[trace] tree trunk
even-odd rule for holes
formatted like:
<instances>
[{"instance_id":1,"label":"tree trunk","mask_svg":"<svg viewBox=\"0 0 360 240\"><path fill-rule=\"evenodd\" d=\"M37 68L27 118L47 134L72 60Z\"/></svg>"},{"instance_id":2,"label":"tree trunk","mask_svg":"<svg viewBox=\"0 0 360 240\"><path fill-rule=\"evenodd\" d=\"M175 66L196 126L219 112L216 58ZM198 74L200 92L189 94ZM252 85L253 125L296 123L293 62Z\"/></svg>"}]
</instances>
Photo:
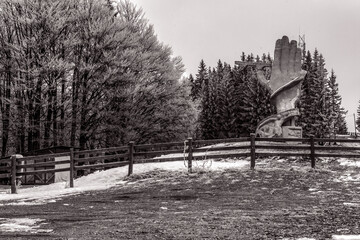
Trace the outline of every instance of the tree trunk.
<instances>
[{"instance_id":1,"label":"tree trunk","mask_svg":"<svg viewBox=\"0 0 360 240\"><path fill-rule=\"evenodd\" d=\"M61 98L60 115L60 121L59 125L60 131L60 145L65 145L65 139L64 141L65 136L65 132L64 134L65 128L65 99L66 101L65 94L65 89L66 79L64 75L61 81ZM73 146L75 145L70 145Z\"/></svg>"},{"instance_id":2,"label":"tree trunk","mask_svg":"<svg viewBox=\"0 0 360 240\"><path fill-rule=\"evenodd\" d=\"M9 66L7 66L6 72L5 74L6 76L4 84L5 96L5 108L3 114L3 132L2 151L2 155L3 157L6 156L7 152L7 145L9 137L9 133L10 105L11 89L10 91L11 77L12 79L11 72L11 67Z\"/></svg>"},{"instance_id":3,"label":"tree trunk","mask_svg":"<svg viewBox=\"0 0 360 240\"><path fill-rule=\"evenodd\" d=\"M82 150L86 148L86 143L88 139L87 133L86 118L88 105L87 107L87 96L88 92L86 80L86 78L85 76L82 85L82 97L81 102L80 121L80 134L79 141L80 149L82 149Z\"/></svg>"},{"instance_id":4,"label":"tree trunk","mask_svg":"<svg viewBox=\"0 0 360 240\"><path fill-rule=\"evenodd\" d=\"M74 73L73 81L72 85L73 89L72 104L72 115L71 130L70 145L73 147L75 147L76 136L77 126L77 120L78 102L78 85L77 83L79 78L78 77L79 73L77 68L75 68Z\"/></svg>"},{"instance_id":5,"label":"tree trunk","mask_svg":"<svg viewBox=\"0 0 360 240\"><path fill-rule=\"evenodd\" d=\"M53 112L53 98L52 94L53 90L53 86L50 86L50 88L48 91L48 105L46 117L46 121L44 125L44 146L45 148L50 146L50 139L51 123Z\"/></svg>"},{"instance_id":6,"label":"tree trunk","mask_svg":"<svg viewBox=\"0 0 360 240\"><path fill-rule=\"evenodd\" d=\"M57 146L58 144L58 135L57 118L58 107L57 104L57 82L55 79L55 86L53 90L53 124L53 140L54 146Z\"/></svg>"},{"instance_id":7,"label":"tree trunk","mask_svg":"<svg viewBox=\"0 0 360 240\"><path fill-rule=\"evenodd\" d=\"M34 136L33 143L33 150L39 150L41 145L40 146L40 142L41 132L40 134L41 128L41 103L42 97L41 93L42 89L42 81L41 77L40 77L37 82L35 94L35 99L34 118L34 131L33 138Z\"/></svg>"}]
</instances>

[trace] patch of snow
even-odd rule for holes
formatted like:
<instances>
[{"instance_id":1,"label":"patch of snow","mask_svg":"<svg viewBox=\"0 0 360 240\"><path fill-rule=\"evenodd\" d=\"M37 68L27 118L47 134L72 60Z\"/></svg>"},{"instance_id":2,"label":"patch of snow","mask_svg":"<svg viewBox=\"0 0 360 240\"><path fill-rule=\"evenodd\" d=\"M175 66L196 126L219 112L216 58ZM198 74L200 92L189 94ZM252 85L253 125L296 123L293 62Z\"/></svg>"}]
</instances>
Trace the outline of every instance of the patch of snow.
<instances>
[{"instance_id":1,"label":"patch of snow","mask_svg":"<svg viewBox=\"0 0 360 240\"><path fill-rule=\"evenodd\" d=\"M344 202L343 204L347 206L360 207L360 204L358 203L354 203L348 202L350 203Z\"/></svg>"},{"instance_id":2,"label":"patch of snow","mask_svg":"<svg viewBox=\"0 0 360 240\"><path fill-rule=\"evenodd\" d=\"M334 240L360 240L360 235L333 235L332 238Z\"/></svg>"},{"instance_id":3,"label":"patch of snow","mask_svg":"<svg viewBox=\"0 0 360 240\"><path fill-rule=\"evenodd\" d=\"M60 182L48 185L38 186L30 188L18 189L18 194L0 194L0 202L7 201L4 203L0 203L0 205L36 205L45 204L59 200L65 196L76 195L86 191L92 191L105 190L118 185L126 184L127 182L123 180L128 175L128 166L123 166L123 167L108 169L110 170L100 171L75 179L74 184L74 188L68 188L68 183L64 182ZM133 173L137 174L149 172L158 169L172 171L180 171L187 172L187 167L185 167L184 161L175 161L173 162L148 163L134 164ZM234 168L238 169L245 168L249 168L249 161L241 160L230 160L226 161L212 161L211 167L207 168L208 171L229 169ZM193 165L197 164L201 165L203 161L197 161Z\"/></svg>"},{"instance_id":4,"label":"patch of snow","mask_svg":"<svg viewBox=\"0 0 360 240\"><path fill-rule=\"evenodd\" d=\"M360 181L360 174L356 174L350 175L352 174L348 173L344 175L339 178L340 179L335 179L335 181L340 182L355 182Z\"/></svg>"},{"instance_id":5,"label":"patch of snow","mask_svg":"<svg viewBox=\"0 0 360 240\"><path fill-rule=\"evenodd\" d=\"M358 160L352 160L345 158L341 158L337 160L340 164L340 165L345 166L351 166L360 167L360 161Z\"/></svg>"},{"instance_id":6,"label":"patch of snow","mask_svg":"<svg viewBox=\"0 0 360 240\"><path fill-rule=\"evenodd\" d=\"M20 232L41 233L52 232L52 230L50 229L41 229L40 226L43 225L45 220L40 219L20 218L0 218L0 232Z\"/></svg>"}]
</instances>

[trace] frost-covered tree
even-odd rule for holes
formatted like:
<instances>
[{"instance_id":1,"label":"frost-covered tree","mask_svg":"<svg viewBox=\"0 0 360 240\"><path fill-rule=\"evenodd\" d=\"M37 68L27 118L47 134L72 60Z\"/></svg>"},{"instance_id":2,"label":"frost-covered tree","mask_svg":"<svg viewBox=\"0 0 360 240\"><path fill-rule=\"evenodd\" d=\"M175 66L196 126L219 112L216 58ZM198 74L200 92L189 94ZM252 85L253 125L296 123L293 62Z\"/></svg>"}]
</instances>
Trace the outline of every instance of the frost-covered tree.
<instances>
[{"instance_id":1,"label":"frost-covered tree","mask_svg":"<svg viewBox=\"0 0 360 240\"><path fill-rule=\"evenodd\" d=\"M138 9L129 1L93 0L5 0L0 2L0 89L2 132L2 156L10 153L30 151L49 146L66 145L78 146L83 149L101 146L111 146L123 144L130 140L145 142L187 137L190 128L186 121L194 118L194 109L189 99L189 86L179 83L184 70L181 58L172 56L171 48L159 42L153 28L144 16L142 10Z\"/></svg>"}]
</instances>

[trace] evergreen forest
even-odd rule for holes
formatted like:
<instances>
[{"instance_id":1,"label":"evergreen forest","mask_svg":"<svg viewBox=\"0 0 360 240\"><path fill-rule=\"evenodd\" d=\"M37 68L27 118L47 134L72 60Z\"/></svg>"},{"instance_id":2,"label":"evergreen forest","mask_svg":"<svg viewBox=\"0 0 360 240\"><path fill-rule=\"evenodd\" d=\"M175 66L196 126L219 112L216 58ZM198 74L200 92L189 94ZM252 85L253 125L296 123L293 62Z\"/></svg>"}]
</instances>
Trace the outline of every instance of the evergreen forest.
<instances>
[{"instance_id":1,"label":"evergreen forest","mask_svg":"<svg viewBox=\"0 0 360 240\"><path fill-rule=\"evenodd\" d=\"M251 64L241 67L237 65L233 67L219 60L215 69L207 66L201 59L196 76L190 75L189 80L191 84L191 95L199 111L196 136L200 138L208 139L247 136L255 131L258 123L267 116L276 113L276 109L270 104L270 94L257 78L255 65ZM302 88L300 98L297 102L297 106L301 112L296 125L303 127L303 136L308 137L312 135L319 138L333 137L337 134L347 134L347 128L345 119L347 112L341 105L341 99L334 69L329 73L325 66L325 59L316 48L313 54L304 50L302 67L307 73L302 83ZM269 54L255 57L253 53L247 55L243 52L241 56L241 61L247 63L272 63L272 59Z\"/></svg>"}]
</instances>

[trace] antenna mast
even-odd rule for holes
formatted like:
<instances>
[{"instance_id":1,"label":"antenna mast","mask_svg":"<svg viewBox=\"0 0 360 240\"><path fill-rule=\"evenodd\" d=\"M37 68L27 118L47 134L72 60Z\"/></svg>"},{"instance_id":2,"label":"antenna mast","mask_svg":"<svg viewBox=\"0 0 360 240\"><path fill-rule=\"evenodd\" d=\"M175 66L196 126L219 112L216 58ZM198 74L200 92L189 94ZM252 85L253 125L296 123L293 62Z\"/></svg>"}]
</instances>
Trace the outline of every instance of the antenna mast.
<instances>
[{"instance_id":1,"label":"antenna mast","mask_svg":"<svg viewBox=\"0 0 360 240\"><path fill-rule=\"evenodd\" d=\"M302 35L302 37L299 33L299 38L298 47L302 49L303 58L305 56L306 52L306 47L305 38L305 34Z\"/></svg>"}]
</instances>

